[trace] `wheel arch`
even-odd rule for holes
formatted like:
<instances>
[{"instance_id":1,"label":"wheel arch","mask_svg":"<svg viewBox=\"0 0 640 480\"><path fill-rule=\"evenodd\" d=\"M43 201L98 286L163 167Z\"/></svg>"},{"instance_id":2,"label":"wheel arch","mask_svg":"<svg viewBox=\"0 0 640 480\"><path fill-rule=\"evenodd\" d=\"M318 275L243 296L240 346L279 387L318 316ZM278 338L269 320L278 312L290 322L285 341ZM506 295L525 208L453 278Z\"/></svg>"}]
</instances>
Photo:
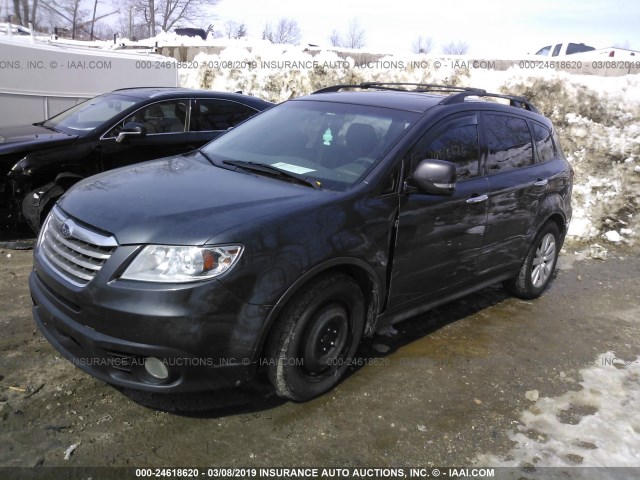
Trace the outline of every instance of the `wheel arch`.
<instances>
[{"instance_id":1,"label":"wheel arch","mask_svg":"<svg viewBox=\"0 0 640 480\"><path fill-rule=\"evenodd\" d=\"M279 299L269 314L259 336L254 355L256 360L263 356L269 336L284 307L292 300L300 289L318 277L332 273L343 273L353 278L360 287L365 300L366 317L363 335L369 335L373 332L384 292L384 284L371 266L361 259L353 258L336 258L318 265L308 271L294 282Z\"/></svg>"},{"instance_id":2,"label":"wheel arch","mask_svg":"<svg viewBox=\"0 0 640 480\"><path fill-rule=\"evenodd\" d=\"M533 234L532 241L533 241L537 235L547 224L552 223L556 224L560 235L558 248L562 248L568 229L567 219L561 211L556 211L554 212L550 212L546 217L544 221L540 223L539 229Z\"/></svg>"},{"instance_id":3,"label":"wheel arch","mask_svg":"<svg viewBox=\"0 0 640 480\"><path fill-rule=\"evenodd\" d=\"M557 194L553 194L546 197L542 202L538 210L534 224L537 228L530 231L528 244L533 241L538 232L550 221L556 223L561 236L561 243L562 245L568 229L568 217L563 207L565 205L561 195Z\"/></svg>"},{"instance_id":4,"label":"wheel arch","mask_svg":"<svg viewBox=\"0 0 640 480\"><path fill-rule=\"evenodd\" d=\"M86 177L77 173L67 171L57 174L53 180L45 184L35 187L35 189L26 193L21 202L21 210L22 216L32 229L37 233L42 225L45 217L51 209L58 198L66 192L73 185Z\"/></svg>"}]
</instances>

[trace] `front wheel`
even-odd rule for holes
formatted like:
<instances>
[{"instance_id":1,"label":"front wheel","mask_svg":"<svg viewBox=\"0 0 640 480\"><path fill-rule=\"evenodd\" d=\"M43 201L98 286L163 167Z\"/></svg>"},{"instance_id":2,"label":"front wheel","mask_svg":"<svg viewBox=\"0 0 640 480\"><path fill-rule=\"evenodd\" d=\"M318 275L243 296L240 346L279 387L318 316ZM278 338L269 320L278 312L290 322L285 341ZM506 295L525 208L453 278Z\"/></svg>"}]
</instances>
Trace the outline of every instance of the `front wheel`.
<instances>
[{"instance_id":1,"label":"front wheel","mask_svg":"<svg viewBox=\"0 0 640 480\"><path fill-rule=\"evenodd\" d=\"M541 295L547 287L551 281L556 264L560 248L559 233L558 227L555 223L551 222L544 226L536 236L518 274L513 279L509 280L504 283L506 289L515 296L524 299L534 299Z\"/></svg>"},{"instance_id":2,"label":"front wheel","mask_svg":"<svg viewBox=\"0 0 640 480\"><path fill-rule=\"evenodd\" d=\"M267 373L279 396L296 401L306 401L322 394L334 387L343 375L354 355L361 337L365 320L365 302L359 286L352 278L344 274L338 273L323 276L303 287L285 308L271 335L267 349L268 359Z\"/></svg>"}]
</instances>

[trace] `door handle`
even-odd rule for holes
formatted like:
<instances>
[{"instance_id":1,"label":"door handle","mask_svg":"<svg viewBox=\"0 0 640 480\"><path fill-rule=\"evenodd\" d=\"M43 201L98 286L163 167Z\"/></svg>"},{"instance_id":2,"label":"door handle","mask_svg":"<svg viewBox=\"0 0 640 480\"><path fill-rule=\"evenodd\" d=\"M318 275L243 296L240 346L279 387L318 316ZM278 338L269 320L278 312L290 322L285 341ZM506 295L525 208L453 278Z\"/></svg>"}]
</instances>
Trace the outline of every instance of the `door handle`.
<instances>
[{"instance_id":1,"label":"door handle","mask_svg":"<svg viewBox=\"0 0 640 480\"><path fill-rule=\"evenodd\" d=\"M538 181L534 182L534 186L543 187L541 186L546 186L548 183L548 179L538 179Z\"/></svg>"},{"instance_id":2,"label":"door handle","mask_svg":"<svg viewBox=\"0 0 640 480\"><path fill-rule=\"evenodd\" d=\"M466 203L469 204L474 204L483 202L487 200L488 199L488 195L484 194L483 195L477 196L472 197L466 200Z\"/></svg>"}]
</instances>

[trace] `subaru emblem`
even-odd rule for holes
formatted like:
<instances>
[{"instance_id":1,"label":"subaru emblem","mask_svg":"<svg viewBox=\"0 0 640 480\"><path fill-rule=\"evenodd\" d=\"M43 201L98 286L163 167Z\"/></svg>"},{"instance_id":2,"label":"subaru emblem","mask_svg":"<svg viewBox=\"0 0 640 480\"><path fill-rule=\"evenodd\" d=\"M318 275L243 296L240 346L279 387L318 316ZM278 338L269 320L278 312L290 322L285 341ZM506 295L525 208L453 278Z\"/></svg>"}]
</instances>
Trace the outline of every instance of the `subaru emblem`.
<instances>
[{"instance_id":1,"label":"subaru emblem","mask_svg":"<svg viewBox=\"0 0 640 480\"><path fill-rule=\"evenodd\" d=\"M71 234L71 228L66 222L62 224L61 231L61 232L64 237L69 237Z\"/></svg>"}]
</instances>

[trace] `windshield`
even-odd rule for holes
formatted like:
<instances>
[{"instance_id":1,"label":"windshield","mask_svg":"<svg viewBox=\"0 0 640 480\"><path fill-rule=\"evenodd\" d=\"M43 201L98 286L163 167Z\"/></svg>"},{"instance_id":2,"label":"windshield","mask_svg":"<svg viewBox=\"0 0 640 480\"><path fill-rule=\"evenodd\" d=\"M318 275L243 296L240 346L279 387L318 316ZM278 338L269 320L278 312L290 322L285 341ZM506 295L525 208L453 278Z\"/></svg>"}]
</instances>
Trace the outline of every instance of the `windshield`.
<instances>
[{"instance_id":1,"label":"windshield","mask_svg":"<svg viewBox=\"0 0 640 480\"><path fill-rule=\"evenodd\" d=\"M350 187L370 171L373 167L418 117L416 113L377 107L306 100L288 102L259 114L203 148L203 153L218 164L225 162L249 162L267 165L306 178L322 188L341 191Z\"/></svg>"},{"instance_id":2,"label":"windshield","mask_svg":"<svg viewBox=\"0 0 640 480\"><path fill-rule=\"evenodd\" d=\"M122 112L136 104L138 100L123 96L117 95L109 94L96 97L79 104L43 122L42 126L73 134L80 134L91 131L101 126Z\"/></svg>"}]
</instances>

